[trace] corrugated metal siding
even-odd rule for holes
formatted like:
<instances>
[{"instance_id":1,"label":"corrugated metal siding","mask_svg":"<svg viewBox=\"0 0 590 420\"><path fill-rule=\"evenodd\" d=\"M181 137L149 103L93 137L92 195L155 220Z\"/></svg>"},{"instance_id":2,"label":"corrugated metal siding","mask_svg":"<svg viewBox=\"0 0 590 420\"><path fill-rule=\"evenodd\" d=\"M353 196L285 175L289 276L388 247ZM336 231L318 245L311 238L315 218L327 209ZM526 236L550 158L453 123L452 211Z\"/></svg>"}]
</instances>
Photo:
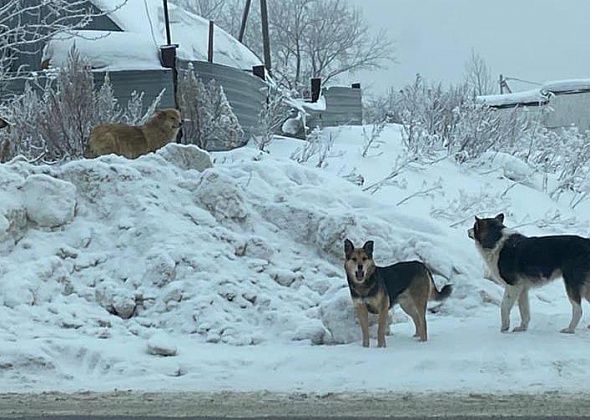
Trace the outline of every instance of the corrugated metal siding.
<instances>
[{"instance_id":1,"label":"corrugated metal siding","mask_svg":"<svg viewBox=\"0 0 590 420\"><path fill-rule=\"evenodd\" d=\"M165 89L160 105L161 108L175 107L173 87L173 76L171 70L166 69L162 70L138 71L122 71L110 72L109 75L115 96L119 101L122 106L126 106L134 90L139 93L144 92L144 96L143 103L146 109L156 97L162 89ZM27 77L23 77L7 83L6 90L0 94L0 99L13 94L19 94L23 92ZM36 77L28 76L32 86L40 90L46 85L47 78L42 72ZM104 82L105 72L94 72L95 89L99 89Z\"/></svg>"},{"instance_id":2,"label":"corrugated metal siding","mask_svg":"<svg viewBox=\"0 0 590 420\"><path fill-rule=\"evenodd\" d=\"M362 125L362 90L357 88L341 87L332 87L325 89L322 93L326 102L326 109L321 111L313 110L308 111L310 115L307 120L307 124L310 128L319 127L331 127L343 125Z\"/></svg>"},{"instance_id":3,"label":"corrugated metal siding","mask_svg":"<svg viewBox=\"0 0 590 420\"><path fill-rule=\"evenodd\" d=\"M125 106L131 97L133 90L139 93L144 92L144 98L143 102L145 106L149 105L164 88L165 90L159 108L175 108L173 77L173 72L168 69L164 70L134 70L110 72L109 77L116 96L122 106ZM94 76L96 87L99 88L103 84L105 73L101 72L94 72Z\"/></svg>"},{"instance_id":4,"label":"corrugated metal siding","mask_svg":"<svg viewBox=\"0 0 590 420\"><path fill-rule=\"evenodd\" d=\"M213 79L222 86L229 102L245 134L244 142L247 142L251 135L254 133L258 123L258 116L266 99L266 94L268 87L264 81L247 71L208 62L196 61L191 62L196 74L206 83ZM185 61L180 61L178 66L182 69L186 69L189 63Z\"/></svg>"}]
</instances>

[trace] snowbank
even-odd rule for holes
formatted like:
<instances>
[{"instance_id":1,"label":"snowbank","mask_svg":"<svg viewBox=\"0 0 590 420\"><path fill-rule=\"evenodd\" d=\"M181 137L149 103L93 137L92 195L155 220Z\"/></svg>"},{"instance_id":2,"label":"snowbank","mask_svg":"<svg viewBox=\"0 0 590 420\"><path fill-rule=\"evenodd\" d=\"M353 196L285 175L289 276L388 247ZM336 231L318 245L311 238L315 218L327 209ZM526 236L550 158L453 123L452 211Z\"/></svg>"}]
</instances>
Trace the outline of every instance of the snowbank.
<instances>
[{"instance_id":1,"label":"snowbank","mask_svg":"<svg viewBox=\"0 0 590 420\"><path fill-rule=\"evenodd\" d=\"M0 385L0 391L108 389L179 390L365 391L526 392L578 389L587 375L589 332L581 327L577 335L565 337L556 332L569 321L571 308L559 281L531 293L531 331L520 335L499 333L500 287L485 279L481 260L466 232L474 217L506 211L508 225L527 233L589 233L588 206L583 202L575 212L552 200L538 187L524 185L530 174L524 163L502 154L470 167L447 159L428 165L409 165L398 176L371 194L362 189L385 178L402 152L399 127L387 126L377 147L362 158L362 126L329 130L335 142L322 170L317 168L317 155L301 166L286 158L304 143L296 140L275 140L267 154L248 147L211 156L192 146L169 145L158 152L131 161L113 155L56 166L33 166L18 159L0 166ZM387 349L363 349L342 268L342 241L347 237L357 244L372 238L378 264L418 258L433 268L436 284L454 283L453 296L428 314L430 342L420 344L412 338L413 325L400 310L393 310ZM347 181L351 174L362 175L364 186ZM52 210L49 216L43 214L43 199Z\"/></svg>"}]
</instances>

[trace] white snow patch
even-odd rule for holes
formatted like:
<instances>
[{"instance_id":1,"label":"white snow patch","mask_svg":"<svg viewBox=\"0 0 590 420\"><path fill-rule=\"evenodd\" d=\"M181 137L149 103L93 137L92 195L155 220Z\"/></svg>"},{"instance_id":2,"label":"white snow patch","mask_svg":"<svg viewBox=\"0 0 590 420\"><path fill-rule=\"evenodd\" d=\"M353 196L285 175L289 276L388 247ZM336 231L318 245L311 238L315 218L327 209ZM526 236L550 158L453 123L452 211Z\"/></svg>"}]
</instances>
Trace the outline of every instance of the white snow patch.
<instances>
[{"instance_id":1,"label":"white snow patch","mask_svg":"<svg viewBox=\"0 0 590 420\"><path fill-rule=\"evenodd\" d=\"M26 209L28 218L41 227L58 227L71 222L74 217L76 205L76 187L70 183L42 174L35 174L28 176L22 187L24 205Z\"/></svg>"}]
</instances>

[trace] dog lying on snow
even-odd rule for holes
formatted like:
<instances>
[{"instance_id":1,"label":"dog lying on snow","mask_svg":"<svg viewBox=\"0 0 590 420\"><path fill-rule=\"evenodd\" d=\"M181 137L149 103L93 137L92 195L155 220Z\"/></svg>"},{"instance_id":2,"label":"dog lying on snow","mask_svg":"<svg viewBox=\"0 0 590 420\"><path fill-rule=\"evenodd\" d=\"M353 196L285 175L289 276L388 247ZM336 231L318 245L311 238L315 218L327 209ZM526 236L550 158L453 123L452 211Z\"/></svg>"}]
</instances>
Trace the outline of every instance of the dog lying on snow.
<instances>
[{"instance_id":1,"label":"dog lying on snow","mask_svg":"<svg viewBox=\"0 0 590 420\"><path fill-rule=\"evenodd\" d=\"M165 145L174 141L182 125L180 112L175 109L166 109L157 112L144 126L131 126L124 124L100 124L92 130L89 141L84 154L85 158L91 158L112 153L134 159L150 152L154 152Z\"/></svg>"},{"instance_id":2,"label":"dog lying on snow","mask_svg":"<svg viewBox=\"0 0 590 420\"><path fill-rule=\"evenodd\" d=\"M414 337L418 337L420 341L427 341L426 307L429 299L442 300L448 297L452 291L452 285L445 285L439 293L434 284L431 273L425 265L418 261L402 262L384 267L377 267L373 259L373 253L374 245L373 241L366 242L362 248L355 248L352 242L346 238L344 245L345 257L345 270L352 299L356 309L362 333L364 347L369 347L368 312L378 314L378 347L386 347L385 332L387 327L388 311L395 303L399 303L402 308L413 320L416 330Z\"/></svg>"},{"instance_id":3,"label":"dog lying on snow","mask_svg":"<svg viewBox=\"0 0 590 420\"><path fill-rule=\"evenodd\" d=\"M528 292L531 287L543 285L559 277L563 278L568 296L572 306L572 316L569 326L561 330L562 333L574 333L582 315L581 301L582 297L590 301L590 240L579 236L571 235L528 237L511 230L504 226L504 215L499 213L496 217L480 219L476 216L473 228L468 230L468 236L473 239L493 278L504 286L505 290L501 306L501 332L508 332L510 325L510 312L517 299L522 323L514 328L514 332L526 331L530 320Z\"/></svg>"}]
</instances>

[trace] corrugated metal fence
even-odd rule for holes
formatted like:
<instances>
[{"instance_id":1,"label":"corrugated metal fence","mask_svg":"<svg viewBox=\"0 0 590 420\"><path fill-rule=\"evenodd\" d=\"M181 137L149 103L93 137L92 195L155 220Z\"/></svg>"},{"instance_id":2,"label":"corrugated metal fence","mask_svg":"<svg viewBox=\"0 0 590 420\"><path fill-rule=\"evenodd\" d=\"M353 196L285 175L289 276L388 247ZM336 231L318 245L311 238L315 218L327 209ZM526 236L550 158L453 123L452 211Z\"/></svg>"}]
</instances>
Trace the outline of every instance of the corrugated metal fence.
<instances>
[{"instance_id":1,"label":"corrugated metal fence","mask_svg":"<svg viewBox=\"0 0 590 420\"><path fill-rule=\"evenodd\" d=\"M362 91L360 88L338 87L331 87L323 90L322 94L325 100L325 110L308 110L309 116L306 122L310 128L319 127L331 127L343 125L362 125Z\"/></svg>"},{"instance_id":2,"label":"corrugated metal fence","mask_svg":"<svg viewBox=\"0 0 590 420\"><path fill-rule=\"evenodd\" d=\"M196 61L191 63L198 76L205 82L215 79L223 88L229 102L245 133L244 142L254 133L258 123L258 116L263 106L268 90L266 82L255 76L249 71L207 62ZM144 104L146 108L161 91L165 89L160 105L162 107L175 107L173 80L173 72L167 68L160 70L146 70L112 71L109 75L115 94L121 105L125 106L134 92L144 92ZM309 127L328 127L342 125L362 125L362 89L343 87L324 88L323 94L326 105L324 110L308 110L309 116L307 120ZM0 93L0 99L8 95L20 93L24 90L25 78L12 81L6 90ZM41 88L45 85L46 77L40 72L32 79L32 85ZM95 82L97 89L103 84L105 72L94 72ZM179 72L184 71L190 63L179 61ZM220 149L217 144L214 149Z\"/></svg>"},{"instance_id":3,"label":"corrugated metal fence","mask_svg":"<svg viewBox=\"0 0 590 420\"><path fill-rule=\"evenodd\" d=\"M201 78L204 83L214 80L222 86L226 96L245 134L244 141L247 142L251 135L254 134L258 123L258 117L265 101L268 89L268 85L261 79L248 71L213 63L198 61L191 62L196 74ZM188 66L189 62L179 61L179 72L184 71Z\"/></svg>"}]
</instances>

